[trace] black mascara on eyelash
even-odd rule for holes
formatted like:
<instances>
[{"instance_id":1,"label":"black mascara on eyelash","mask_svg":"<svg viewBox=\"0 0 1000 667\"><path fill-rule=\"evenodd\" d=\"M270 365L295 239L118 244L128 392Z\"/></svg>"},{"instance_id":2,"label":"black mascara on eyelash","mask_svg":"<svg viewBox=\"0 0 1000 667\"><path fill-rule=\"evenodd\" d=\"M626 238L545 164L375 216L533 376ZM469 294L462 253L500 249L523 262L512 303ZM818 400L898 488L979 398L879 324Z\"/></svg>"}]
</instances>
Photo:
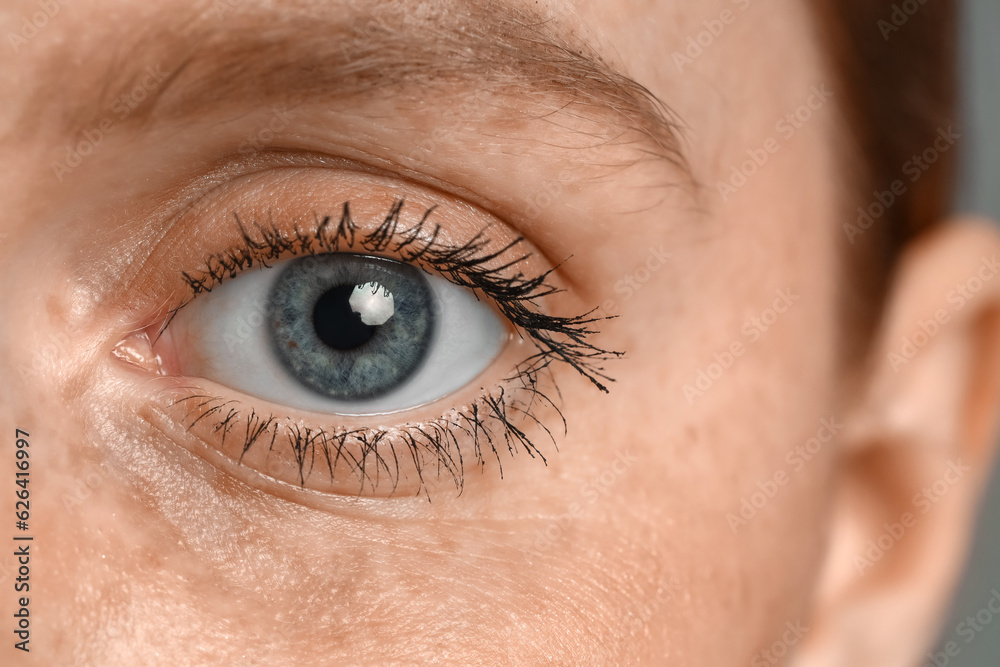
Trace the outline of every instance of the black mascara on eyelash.
<instances>
[{"instance_id":1,"label":"black mascara on eyelash","mask_svg":"<svg viewBox=\"0 0 1000 667\"><path fill-rule=\"evenodd\" d=\"M251 409L248 413L232 407L232 399L193 393L173 403L186 406L186 426L190 432L200 420L214 419L212 431L220 435L223 447L229 435L243 438L241 460L253 446L266 445L269 451L282 444L287 444L298 468L299 485L303 487L316 468L325 468L332 482L339 464L344 463L359 482L358 495L364 495L366 486L379 490L384 474L391 482L390 496L395 493L401 478L400 455L405 454L414 463L419 482L418 491L430 498L424 477L424 470L435 467L438 475L449 474L459 495L464 488L465 462L457 431L471 438L476 465L483 468L489 455L495 459L503 479L503 463L499 452L505 448L511 457L521 450L547 464L547 460L542 451L517 424L520 415L539 425L554 446L559 447L550 429L533 415L535 404L544 404L554 410L566 430L566 422L560 409L540 386L540 374L546 368L536 366L529 368L519 368L516 375L506 380L518 383L516 389L527 397L510 400L504 387L486 393L462 410L454 410L436 419L387 429L363 428L330 430L286 422L272 415L262 415Z\"/></svg>"},{"instance_id":2,"label":"black mascara on eyelash","mask_svg":"<svg viewBox=\"0 0 1000 667\"><path fill-rule=\"evenodd\" d=\"M555 443L550 431L533 415L533 405L544 403L554 408L566 427L561 411L541 388L540 377L555 361L567 364L605 393L611 378L604 373L602 363L623 353L605 350L589 342L593 324L608 317L592 317L593 310L575 317L561 317L539 312L536 301L560 291L548 282L552 269L530 278L516 268L529 256L517 250L525 239L519 237L497 250L488 249L491 242L484 229L459 246L441 242L440 225L429 221L436 207L427 208L414 226L405 229L400 220L405 201L396 200L377 228L363 235L351 215L350 202L343 203L339 218L316 216L315 231L304 232L296 225L291 233L281 232L274 223L247 225L234 213L240 236L239 246L210 256L201 271L182 273L192 299L250 268L263 267L286 257L361 250L374 254L392 252L405 262L416 263L490 300L523 337L530 339L538 351L518 365L516 374L505 381L516 383L514 394L526 390L526 399L509 400L501 385L498 396L488 391L463 412L456 411L434 421L388 429L346 429L333 432L285 424L272 416L265 417L227 407L231 402L209 396L193 395L177 403L195 402L187 416L203 411L191 424L213 415L219 420L214 430L224 438L244 430L243 454L265 439L273 451L280 430L299 466L299 482L303 485L320 457L332 478L337 465L342 459L360 476L362 491L366 483L377 485L366 470L370 458L374 460L376 475L381 471L393 477L393 490L399 484L398 445L404 445L416 465L423 490L423 453L432 454L432 463L453 477L457 490L462 490L464 466L455 433L461 432L472 438L477 465L484 465L484 450L490 450L502 467L496 440L501 440L512 455L520 448L545 462L541 452L511 418L514 411L537 423ZM388 444L390 457L384 457L378 449ZM495 439L490 425L500 428Z\"/></svg>"}]
</instances>

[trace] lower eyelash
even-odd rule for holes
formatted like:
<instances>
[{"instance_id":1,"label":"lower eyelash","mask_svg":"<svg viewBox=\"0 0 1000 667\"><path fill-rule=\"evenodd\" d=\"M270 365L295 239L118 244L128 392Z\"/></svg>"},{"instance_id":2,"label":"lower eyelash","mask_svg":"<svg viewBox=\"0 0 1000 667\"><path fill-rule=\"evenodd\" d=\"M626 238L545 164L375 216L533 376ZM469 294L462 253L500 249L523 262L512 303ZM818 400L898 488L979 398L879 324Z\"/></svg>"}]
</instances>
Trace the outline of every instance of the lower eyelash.
<instances>
[{"instance_id":1,"label":"lower eyelash","mask_svg":"<svg viewBox=\"0 0 1000 667\"><path fill-rule=\"evenodd\" d=\"M424 476L425 469L436 468L437 476L449 475L459 495L463 490L466 467L461 440L470 440L476 467L483 469L489 459L495 459L503 478L502 450L513 456L520 450L548 465L541 449L518 424L525 418L540 427L554 448L559 449L555 437L535 414L536 407L546 407L558 416L565 434L567 424L557 403L548 395L548 391L559 393L548 372L548 364L530 360L518 366L516 373L492 392L485 392L471 404L430 421L407 424L391 428L315 429L270 415L265 416L251 409L247 413L235 400L203 394L191 394L171 403L186 410L180 422L191 432L203 420L211 420L209 431L219 437L223 448L227 437L242 438L240 461L253 447L266 446L269 454L282 447L287 447L298 468L298 483L302 488L317 471L328 473L330 483L342 484L336 473L342 464L358 482L357 496L380 491L389 482L388 496L396 493L404 473L400 458L411 461L417 478L416 495L431 496ZM543 391L543 377L553 388Z\"/></svg>"}]
</instances>

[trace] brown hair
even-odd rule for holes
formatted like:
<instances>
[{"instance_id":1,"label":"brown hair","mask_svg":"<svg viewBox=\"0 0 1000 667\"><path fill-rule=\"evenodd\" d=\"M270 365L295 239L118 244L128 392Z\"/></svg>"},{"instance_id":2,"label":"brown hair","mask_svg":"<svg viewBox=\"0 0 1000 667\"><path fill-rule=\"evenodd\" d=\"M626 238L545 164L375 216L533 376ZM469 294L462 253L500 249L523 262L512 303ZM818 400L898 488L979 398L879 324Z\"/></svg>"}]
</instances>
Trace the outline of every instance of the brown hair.
<instances>
[{"instance_id":1,"label":"brown hair","mask_svg":"<svg viewBox=\"0 0 1000 667\"><path fill-rule=\"evenodd\" d=\"M851 253L864 255L865 270L857 271L857 261L848 264L848 308L870 327L876 325L891 268L904 244L947 214L951 199L957 149L948 151L914 182L902 173L906 162L933 146L939 132L953 124L956 105L956 4L950 0L810 0L816 11L819 32L841 91L841 107L848 136L846 162L853 177L847 184L851 195L847 223L855 223L858 206L874 201L874 193L888 190L893 181L905 180L907 190L892 203L864 235L851 240Z\"/></svg>"}]
</instances>

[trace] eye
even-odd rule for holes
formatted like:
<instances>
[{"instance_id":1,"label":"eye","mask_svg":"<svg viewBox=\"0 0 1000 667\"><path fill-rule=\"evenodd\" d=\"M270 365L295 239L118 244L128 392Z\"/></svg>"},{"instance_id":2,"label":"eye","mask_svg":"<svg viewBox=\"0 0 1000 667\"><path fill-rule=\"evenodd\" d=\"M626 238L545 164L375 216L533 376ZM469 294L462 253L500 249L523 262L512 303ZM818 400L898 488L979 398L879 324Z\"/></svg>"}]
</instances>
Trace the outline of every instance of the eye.
<instances>
[{"instance_id":1,"label":"eye","mask_svg":"<svg viewBox=\"0 0 1000 667\"><path fill-rule=\"evenodd\" d=\"M327 253L290 260L228 280L179 311L166 331L181 375L209 379L247 394L292 408L344 415L369 415L396 412L433 402L467 385L492 364L509 338L509 327L468 289L409 264L382 257L348 253Z\"/></svg>"},{"instance_id":2,"label":"eye","mask_svg":"<svg viewBox=\"0 0 1000 667\"><path fill-rule=\"evenodd\" d=\"M590 341L599 319L568 292L554 264L501 219L460 201L411 190L416 205L390 193L403 187L395 181L342 171L303 168L264 171L226 184L185 210L169 227L148 261L149 279L131 292L141 304L130 308L112 356L149 376L133 388L150 400L140 416L171 439L250 484L282 484L335 495L394 496L431 494L449 486L461 494L467 470L503 472L506 459L520 454L545 463L560 430L565 431L555 368L565 367L607 392L603 362L620 355ZM339 197L340 190L352 190L356 198Z\"/></svg>"}]
</instances>

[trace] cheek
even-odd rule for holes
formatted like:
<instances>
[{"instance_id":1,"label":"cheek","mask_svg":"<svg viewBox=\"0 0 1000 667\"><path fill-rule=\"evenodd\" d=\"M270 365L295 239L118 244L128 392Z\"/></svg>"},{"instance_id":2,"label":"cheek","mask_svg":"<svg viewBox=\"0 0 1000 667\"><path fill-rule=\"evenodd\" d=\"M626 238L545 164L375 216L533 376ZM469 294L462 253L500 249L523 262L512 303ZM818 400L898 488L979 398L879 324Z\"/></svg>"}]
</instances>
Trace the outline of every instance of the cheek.
<instances>
[{"instance_id":1,"label":"cheek","mask_svg":"<svg viewBox=\"0 0 1000 667\"><path fill-rule=\"evenodd\" d=\"M63 546L38 563L59 595L40 600L39 613L69 644L91 647L90 662L104 664L135 658L131 651L161 650L184 656L195 643L220 661L250 645L257 656L298 656L307 661L402 646L410 653L451 651L470 661L487 660L498 648L541 662L548 655L635 651L631 638L654 613L665 613L680 581L656 559L656 545L637 538L624 493L637 462L626 449L586 455L586 448L608 442L581 439L581 460L569 471L554 462L552 469L514 463L504 470L511 480L529 477L523 492L510 497L508 482L498 482L492 493L417 502L394 518L385 508L367 513L362 502L350 512L316 512L253 490L180 447L129 410L128 384L99 370L90 378L89 389L76 397L72 417L37 434L41 442L58 443L61 456L41 463L50 481L45 489L46 541ZM93 614L101 616L100 641L93 643ZM560 619L560 637L553 641L551 619ZM569 491L559 481L560 471L570 476Z\"/></svg>"},{"instance_id":2,"label":"cheek","mask_svg":"<svg viewBox=\"0 0 1000 667\"><path fill-rule=\"evenodd\" d=\"M632 590L629 598L604 597L607 617L627 619L649 615L637 634L648 638L649 646L669 646L697 664L743 664L764 645L768 645L784 623L801 619L821 558L834 445L801 464L791 465L784 457L815 435L801 429L780 410L762 416L771 403L739 392L719 405L715 418L697 421L654 400L643 400L641 392L607 418L617 426L603 429L597 422L591 424L592 446L604 445L604 469L596 468L577 495L582 515L571 521L554 518L549 533L562 540L578 540L569 554L586 547L609 557L601 566L620 577L611 590ZM704 628L739 628L727 642L709 642ZM615 466L614 452L620 451L631 464ZM666 600L657 596L665 587L674 591ZM573 515L568 504L563 514Z\"/></svg>"},{"instance_id":3,"label":"cheek","mask_svg":"<svg viewBox=\"0 0 1000 667\"><path fill-rule=\"evenodd\" d=\"M805 184L794 194L787 191L798 157L789 152L787 158L776 159L734 206L695 230L678 229L666 267L646 275L641 251L620 264L631 268L619 299L621 318L609 324L609 334L628 338L628 357L618 365L608 413L586 418L580 430L608 452L627 446L637 462L613 493L620 496L621 530L675 572L685 573L684 585L691 598L682 627L740 628L715 656L719 664L741 664L780 635L783 624L801 619L821 563L841 416L837 403L841 322L835 277L840 272L832 196L820 186ZM686 646L684 636L670 636L673 645ZM649 574L636 574L652 586ZM655 630L668 636L674 629Z\"/></svg>"}]
</instances>

